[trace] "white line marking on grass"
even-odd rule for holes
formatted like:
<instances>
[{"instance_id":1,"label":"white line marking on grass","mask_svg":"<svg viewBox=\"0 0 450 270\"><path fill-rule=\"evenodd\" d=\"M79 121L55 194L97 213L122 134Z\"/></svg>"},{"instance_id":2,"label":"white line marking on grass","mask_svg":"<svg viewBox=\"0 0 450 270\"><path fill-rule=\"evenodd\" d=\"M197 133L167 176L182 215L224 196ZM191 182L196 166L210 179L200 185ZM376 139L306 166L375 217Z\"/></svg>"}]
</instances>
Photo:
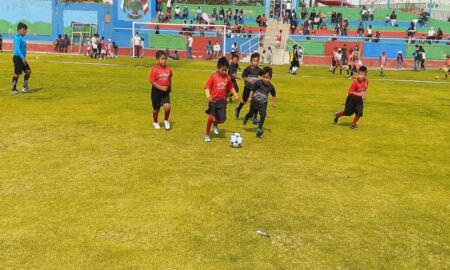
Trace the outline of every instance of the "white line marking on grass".
<instances>
[{"instance_id":1,"label":"white line marking on grass","mask_svg":"<svg viewBox=\"0 0 450 270\"><path fill-rule=\"evenodd\" d=\"M419 80L415 80L397 79L373 79L371 80L382 81L387 81L398 82L415 83L421 83L438 84L450 84L450 82L440 81L433 81Z\"/></svg>"}]
</instances>

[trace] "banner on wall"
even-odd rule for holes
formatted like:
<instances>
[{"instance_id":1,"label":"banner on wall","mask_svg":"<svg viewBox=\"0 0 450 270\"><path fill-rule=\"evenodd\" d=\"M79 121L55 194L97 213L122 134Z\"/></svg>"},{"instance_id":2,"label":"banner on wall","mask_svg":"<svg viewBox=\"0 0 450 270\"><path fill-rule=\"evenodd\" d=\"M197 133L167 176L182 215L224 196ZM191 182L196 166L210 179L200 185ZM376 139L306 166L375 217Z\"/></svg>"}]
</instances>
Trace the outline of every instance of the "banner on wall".
<instances>
[{"instance_id":1,"label":"banner on wall","mask_svg":"<svg viewBox=\"0 0 450 270\"><path fill-rule=\"evenodd\" d=\"M149 10L148 1L149 0L121 0L121 2L120 7L124 14L125 13L127 17L133 20L136 20L141 18L147 14Z\"/></svg>"}]
</instances>

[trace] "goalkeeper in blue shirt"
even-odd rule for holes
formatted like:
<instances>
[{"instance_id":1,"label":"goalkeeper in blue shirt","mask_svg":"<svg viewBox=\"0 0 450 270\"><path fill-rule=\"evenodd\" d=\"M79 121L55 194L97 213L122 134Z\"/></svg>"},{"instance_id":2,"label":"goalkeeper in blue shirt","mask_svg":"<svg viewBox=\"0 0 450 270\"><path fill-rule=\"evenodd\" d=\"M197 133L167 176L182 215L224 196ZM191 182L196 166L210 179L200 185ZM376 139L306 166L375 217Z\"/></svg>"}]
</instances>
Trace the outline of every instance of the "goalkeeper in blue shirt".
<instances>
[{"instance_id":1,"label":"goalkeeper in blue shirt","mask_svg":"<svg viewBox=\"0 0 450 270\"><path fill-rule=\"evenodd\" d=\"M14 73L12 83L12 87L11 94L15 95L19 93L17 89L17 84L19 76L24 72L25 73L24 78L22 93L31 93L31 91L28 87L28 83L31 73L31 69L26 59L26 42L24 38L27 32L27 25L21 22L17 26L18 33L15 35L14 40L13 58L14 66Z\"/></svg>"}]
</instances>

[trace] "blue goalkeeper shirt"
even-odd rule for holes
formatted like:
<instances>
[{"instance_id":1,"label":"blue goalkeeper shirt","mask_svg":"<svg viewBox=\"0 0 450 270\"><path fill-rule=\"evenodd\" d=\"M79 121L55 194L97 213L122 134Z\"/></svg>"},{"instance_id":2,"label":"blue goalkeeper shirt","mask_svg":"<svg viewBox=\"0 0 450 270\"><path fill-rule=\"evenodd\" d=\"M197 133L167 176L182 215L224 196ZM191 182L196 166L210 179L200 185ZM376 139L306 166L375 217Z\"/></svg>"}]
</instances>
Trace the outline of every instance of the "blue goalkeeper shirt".
<instances>
[{"instance_id":1,"label":"blue goalkeeper shirt","mask_svg":"<svg viewBox=\"0 0 450 270\"><path fill-rule=\"evenodd\" d=\"M13 54L14 56L18 56L23 60L25 59L26 55L26 42L23 36L19 34L16 34L14 38L14 47Z\"/></svg>"}]
</instances>

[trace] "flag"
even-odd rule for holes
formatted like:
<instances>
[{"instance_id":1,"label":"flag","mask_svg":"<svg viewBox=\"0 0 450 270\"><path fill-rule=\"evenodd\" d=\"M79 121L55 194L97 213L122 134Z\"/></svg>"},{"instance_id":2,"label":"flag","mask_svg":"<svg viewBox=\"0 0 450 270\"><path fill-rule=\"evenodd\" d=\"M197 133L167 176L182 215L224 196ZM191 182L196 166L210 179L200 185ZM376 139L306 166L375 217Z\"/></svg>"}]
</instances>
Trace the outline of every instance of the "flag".
<instances>
[{"instance_id":1,"label":"flag","mask_svg":"<svg viewBox=\"0 0 450 270\"><path fill-rule=\"evenodd\" d=\"M144 14L144 15L148 13L149 9L148 5L147 0L141 0L143 10Z\"/></svg>"}]
</instances>

